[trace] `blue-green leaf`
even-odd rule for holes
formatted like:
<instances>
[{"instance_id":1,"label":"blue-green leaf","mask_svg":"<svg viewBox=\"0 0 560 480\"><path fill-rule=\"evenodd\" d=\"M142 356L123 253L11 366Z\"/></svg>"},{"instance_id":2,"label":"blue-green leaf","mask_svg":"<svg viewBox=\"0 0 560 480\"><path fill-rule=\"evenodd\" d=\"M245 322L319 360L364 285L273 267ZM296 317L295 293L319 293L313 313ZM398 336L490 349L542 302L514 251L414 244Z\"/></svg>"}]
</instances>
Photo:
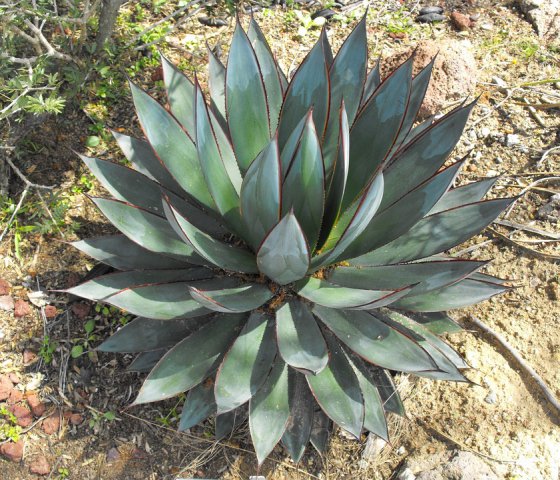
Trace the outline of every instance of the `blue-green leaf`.
<instances>
[{"instance_id":1,"label":"blue-green leaf","mask_svg":"<svg viewBox=\"0 0 560 480\"><path fill-rule=\"evenodd\" d=\"M149 141L156 154L183 189L204 206L215 210L215 205L205 181L199 161L195 145L192 140L173 116L148 94L135 85L131 83L131 91L140 122Z\"/></svg>"},{"instance_id":2,"label":"blue-green leaf","mask_svg":"<svg viewBox=\"0 0 560 480\"><path fill-rule=\"evenodd\" d=\"M216 412L216 405L214 395L213 382L207 381L194 387L188 392L181 414L180 422L178 428L179 431L183 431L197 425L211 415Z\"/></svg>"},{"instance_id":3,"label":"blue-green leaf","mask_svg":"<svg viewBox=\"0 0 560 480\"><path fill-rule=\"evenodd\" d=\"M190 294L199 304L211 310L228 313L245 312L253 310L261 306L272 298L273 294L265 285L249 283L239 287L229 288L226 283L223 289L208 289L193 287L190 288Z\"/></svg>"},{"instance_id":4,"label":"blue-green leaf","mask_svg":"<svg viewBox=\"0 0 560 480\"><path fill-rule=\"evenodd\" d=\"M321 332L308 306L304 303L293 298L276 311L276 326L278 349L285 362L294 368L315 374L322 370L328 362L328 355L326 345Z\"/></svg>"},{"instance_id":5,"label":"blue-green leaf","mask_svg":"<svg viewBox=\"0 0 560 480\"><path fill-rule=\"evenodd\" d=\"M225 129L227 113L226 115L225 96L226 68L210 48L208 48L209 64L208 81L211 103L211 108L215 116L219 119L220 123Z\"/></svg>"},{"instance_id":6,"label":"blue-green leaf","mask_svg":"<svg viewBox=\"0 0 560 480\"><path fill-rule=\"evenodd\" d=\"M464 205L481 201L482 199L495 183L499 177L495 177L476 182L475 182L452 189L445 193L432 209L429 211L428 216L437 213Z\"/></svg>"},{"instance_id":7,"label":"blue-green leaf","mask_svg":"<svg viewBox=\"0 0 560 480\"><path fill-rule=\"evenodd\" d=\"M276 354L276 344L274 336L274 324L269 315L254 311L230 349L226 354L216 376L215 389L215 397L218 410L220 414L234 409L242 405L252 397L265 381Z\"/></svg>"},{"instance_id":8,"label":"blue-green leaf","mask_svg":"<svg viewBox=\"0 0 560 480\"><path fill-rule=\"evenodd\" d=\"M217 365L228 346L238 333L240 325L247 319L246 315L236 315L218 316L199 330L180 342L165 355L151 372L145 380L135 401L134 405L162 400L171 397L188 390L202 382Z\"/></svg>"},{"instance_id":9,"label":"blue-green leaf","mask_svg":"<svg viewBox=\"0 0 560 480\"><path fill-rule=\"evenodd\" d=\"M278 357L268 377L263 385L250 401L249 425L251 436L256 452L258 463L261 464L281 438L286 428L290 412L289 403L288 374L288 366Z\"/></svg>"},{"instance_id":10,"label":"blue-green leaf","mask_svg":"<svg viewBox=\"0 0 560 480\"><path fill-rule=\"evenodd\" d=\"M162 64L164 81L166 89L169 106L171 111L184 128L189 134L194 135L195 131L194 118L194 85L175 65L160 52Z\"/></svg>"},{"instance_id":11,"label":"blue-green leaf","mask_svg":"<svg viewBox=\"0 0 560 480\"><path fill-rule=\"evenodd\" d=\"M261 71L254 49L238 21L232 40L226 72L226 101L227 117L234 149L242 172L246 171L259 152L263 149L270 139L271 135L266 94Z\"/></svg>"},{"instance_id":12,"label":"blue-green leaf","mask_svg":"<svg viewBox=\"0 0 560 480\"><path fill-rule=\"evenodd\" d=\"M307 272L309 266L310 258L309 248L306 238L293 212L290 212L273 228L264 240L257 253L257 264L261 272L280 285L284 285L303 278Z\"/></svg>"}]
</instances>

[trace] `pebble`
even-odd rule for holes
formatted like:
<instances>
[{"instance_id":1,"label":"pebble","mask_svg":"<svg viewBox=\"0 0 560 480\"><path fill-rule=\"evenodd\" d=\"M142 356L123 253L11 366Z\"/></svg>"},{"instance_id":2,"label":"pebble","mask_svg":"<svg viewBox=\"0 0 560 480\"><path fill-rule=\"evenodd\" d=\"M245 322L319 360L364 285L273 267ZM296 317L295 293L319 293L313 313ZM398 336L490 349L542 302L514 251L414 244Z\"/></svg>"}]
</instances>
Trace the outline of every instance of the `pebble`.
<instances>
[{"instance_id":1,"label":"pebble","mask_svg":"<svg viewBox=\"0 0 560 480\"><path fill-rule=\"evenodd\" d=\"M440 22L446 20L446 17L443 15L435 13L430 13L428 14L420 15L416 17L416 21L420 23L429 23Z\"/></svg>"},{"instance_id":2,"label":"pebble","mask_svg":"<svg viewBox=\"0 0 560 480\"><path fill-rule=\"evenodd\" d=\"M40 455L40 456L34 458L30 465L29 469L31 473L38 475L44 476L49 474L51 469L50 464L44 456Z\"/></svg>"},{"instance_id":3,"label":"pebble","mask_svg":"<svg viewBox=\"0 0 560 480\"><path fill-rule=\"evenodd\" d=\"M381 452L387 444L387 442L381 438L374 434L370 433L369 432L364 449L361 456L360 464L360 468L367 468L370 462L374 460Z\"/></svg>"},{"instance_id":4,"label":"pebble","mask_svg":"<svg viewBox=\"0 0 560 480\"><path fill-rule=\"evenodd\" d=\"M405 447L403 446L401 446L397 449L396 454L399 455L405 455L407 453Z\"/></svg>"},{"instance_id":5,"label":"pebble","mask_svg":"<svg viewBox=\"0 0 560 480\"><path fill-rule=\"evenodd\" d=\"M44 413L46 411L46 407L44 403L40 400L37 394L33 392L27 395L27 401L30 407L32 412L35 417L41 417Z\"/></svg>"},{"instance_id":6,"label":"pebble","mask_svg":"<svg viewBox=\"0 0 560 480\"><path fill-rule=\"evenodd\" d=\"M336 15L336 12L331 9L322 9L311 14L311 19L313 20L319 17L323 17L328 20L329 19Z\"/></svg>"},{"instance_id":7,"label":"pebble","mask_svg":"<svg viewBox=\"0 0 560 480\"><path fill-rule=\"evenodd\" d=\"M31 314L32 311L30 306L29 303L21 299L19 299L15 302L14 311L14 316L17 317L24 317L30 314Z\"/></svg>"},{"instance_id":8,"label":"pebble","mask_svg":"<svg viewBox=\"0 0 560 480\"><path fill-rule=\"evenodd\" d=\"M459 12L455 11L451 13L450 18L451 22L456 29L460 31L465 31L471 28L472 23L469 17Z\"/></svg>"},{"instance_id":9,"label":"pebble","mask_svg":"<svg viewBox=\"0 0 560 480\"><path fill-rule=\"evenodd\" d=\"M27 408L20 405L14 405L9 407L9 411L16 417L18 425L24 428L30 426L33 421L33 418L30 410Z\"/></svg>"},{"instance_id":10,"label":"pebble","mask_svg":"<svg viewBox=\"0 0 560 480\"><path fill-rule=\"evenodd\" d=\"M419 14L420 16L423 15L435 13L438 14L442 14L443 12L443 8L439 6L428 6L420 9Z\"/></svg>"},{"instance_id":11,"label":"pebble","mask_svg":"<svg viewBox=\"0 0 560 480\"><path fill-rule=\"evenodd\" d=\"M44 420L42 424L42 428L45 433L49 435L54 433L58 431L60 424L59 412L55 412Z\"/></svg>"},{"instance_id":12,"label":"pebble","mask_svg":"<svg viewBox=\"0 0 560 480\"><path fill-rule=\"evenodd\" d=\"M491 390L490 390L484 400L485 402L492 405L497 403L497 395L495 391Z\"/></svg>"},{"instance_id":13,"label":"pebble","mask_svg":"<svg viewBox=\"0 0 560 480\"><path fill-rule=\"evenodd\" d=\"M505 144L507 147L511 147L519 144L520 142L519 135L515 134L507 134L505 138Z\"/></svg>"},{"instance_id":14,"label":"pebble","mask_svg":"<svg viewBox=\"0 0 560 480\"><path fill-rule=\"evenodd\" d=\"M1 295L0 298L0 310L10 311L14 309L15 305L13 298L9 295Z\"/></svg>"},{"instance_id":15,"label":"pebble","mask_svg":"<svg viewBox=\"0 0 560 480\"><path fill-rule=\"evenodd\" d=\"M6 457L10 460L14 462L18 462L22 459L23 455L23 446L24 448L23 440L20 439L16 442L10 442L0 445L0 453Z\"/></svg>"},{"instance_id":16,"label":"pebble","mask_svg":"<svg viewBox=\"0 0 560 480\"><path fill-rule=\"evenodd\" d=\"M0 295L7 295L10 293L11 287L10 283L3 279L0 279Z\"/></svg>"},{"instance_id":17,"label":"pebble","mask_svg":"<svg viewBox=\"0 0 560 480\"><path fill-rule=\"evenodd\" d=\"M414 480L417 478L416 477L413 473L410 468L406 467L408 468L403 469L397 476L397 480Z\"/></svg>"},{"instance_id":18,"label":"pebble","mask_svg":"<svg viewBox=\"0 0 560 480\"><path fill-rule=\"evenodd\" d=\"M479 139L480 138L486 138L490 136L491 132L491 130L487 127L483 127L480 131Z\"/></svg>"}]
</instances>

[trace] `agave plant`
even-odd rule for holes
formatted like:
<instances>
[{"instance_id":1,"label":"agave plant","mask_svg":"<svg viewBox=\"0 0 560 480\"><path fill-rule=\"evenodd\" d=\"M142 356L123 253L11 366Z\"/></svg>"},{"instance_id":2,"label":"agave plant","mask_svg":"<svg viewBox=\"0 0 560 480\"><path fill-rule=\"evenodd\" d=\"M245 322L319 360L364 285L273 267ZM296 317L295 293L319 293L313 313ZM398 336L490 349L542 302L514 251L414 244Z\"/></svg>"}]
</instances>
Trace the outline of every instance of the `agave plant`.
<instances>
[{"instance_id":1,"label":"agave plant","mask_svg":"<svg viewBox=\"0 0 560 480\"><path fill-rule=\"evenodd\" d=\"M379 64L367 73L366 18L361 20L334 57L324 31L289 82L279 67L257 23L252 19L247 32L237 23L226 68L211 52L209 62L209 97L163 56L166 108L135 84L130 86L145 140L114 133L132 168L84 156L83 160L113 197L91 199L121 234L77 241L75 247L117 270L70 289L69 293L116 306L138 316L99 346L104 352L139 352L130 369L149 372L134 403L154 402L188 392L178 428L188 429L216 413L216 435L227 435L236 419L247 417L258 461L262 462L281 439L294 461L299 461L308 443L324 450L331 421L358 438L365 429L387 440L386 412L403 413L403 407L389 371L405 372L433 379L467 381L461 372L467 363L437 335L460 330L444 311L476 303L506 290L503 281L478 272L486 262L453 258L443 253L481 231L512 201L508 199L482 200L494 178L451 188L463 161L445 162L458 141L474 104L463 104L436 121L415 122L431 75L431 63L413 78L411 57L381 82Z\"/></svg>"}]
</instances>

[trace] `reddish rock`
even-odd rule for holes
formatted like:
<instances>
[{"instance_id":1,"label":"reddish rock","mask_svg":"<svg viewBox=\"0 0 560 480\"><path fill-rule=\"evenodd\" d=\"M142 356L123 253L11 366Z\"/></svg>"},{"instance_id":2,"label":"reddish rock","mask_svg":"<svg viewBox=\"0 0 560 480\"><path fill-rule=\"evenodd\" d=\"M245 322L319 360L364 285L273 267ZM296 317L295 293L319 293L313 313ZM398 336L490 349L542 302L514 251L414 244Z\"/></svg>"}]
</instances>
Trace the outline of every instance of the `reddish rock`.
<instances>
[{"instance_id":1,"label":"reddish rock","mask_svg":"<svg viewBox=\"0 0 560 480\"><path fill-rule=\"evenodd\" d=\"M14 374L13 372L8 375L11 382L16 385L20 383L21 381L20 377L15 373Z\"/></svg>"},{"instance_id":2,"label":"reddish rock","mask_svg":"<svg viewBox=\"0 0 560 480\"><path fill-rule=\"evenodd\" d=\"M21 402L23 399L23 393L19 390L18 390L14 388L10 391L7 403L11 405Z\"/></svg>"},{"instance_id":3,"label":"reddish rock","mask_svg":"<svg viewBox=\"0 0 560 480\"><path fill-rule=\"evenodd\" d=\"M51 305L47 305L44 310L45 312L45 316L50 319L56 317L58 312L56 307Z\"/></svg>"},{"instance_id":4,"label":"reddish rock","mask_svg":"<svg viewBox=\"0 0 560 480\"><path fill-rule=\"evenodd\" d=\"M84 420L82 415L78 413L72 413L70 417L69 418L69 422L73 425L78 425L82 423L83 421Z\"/></svg>"},{"instance_id":5,"label":"reddish rock","mask_svg":"<svg viewBox=\"0 0 560 480\"><path fill-rule=\"evenodd\" d=\"M106 463L110 463L114 462L120 458L120 453L117 448L112 447L114 448L109 449L106 455Z\"/></svg>"},{"instance_id":6,"label":"reddish rock","mask_svg":"<svg viewBox=\"0 0 560 480\"><path fill-rule=\"evenodd\" d=\"M15 317L24 317L31 314L32 311L30 306L29 303L21 299L19 299L15 302L14 313Z\"/></svg>"},{"instance_id":7,"label":"reddish rock","mask_svg":"<svg viewBox=\"0 0 560 480\"><path fill-rule=\"evenodd\" d=\"M0 296L0 310L10 311L14 309L15 305L13 298L9 295L4 295Z\"/></svg>"},{"instance_id":8,"label":"reddish rock","mask_svg":"<svg viewBox=\"0 0 560 480\"><path fill-rule=\"evenodd\" d=\"M42 476L50 473L51 468L49 463L44 456L41 455L36 457L31 461L29 469L31 473Z\"/></svg>"},{"instance_id":9,"label":"reddish rock","mask_svg":"<svg viewBox=\"0 0 560 480\"><path fill-rule=\"evenodd\" d=\"M472 26L472 22L468 16L456 11L451 13L450 17L452 25L459 31L464 31L469 30Z\"/></svg>"},{"instance_id":10,"label":"reddish rock","mask_svg":"<svg viewBox=\"0 0 560 480\"><path fill-rule=\"evenodd\" d=\"M10 283L3 279L0 279L0 295L7 295L10 293L11 287Z\"/></svg>"},{"instance_id":11,"label":"reddish rock","mask_svg":"<svg viewBox=\"0 0 560 480\"><path fill-rule=\"evenodd\" d=\"M20 439L16 442L11 442L0 445L0 453L6 457L10 460L14 462L18 462L22 459L23 455L23 446L24 448L23 440Z\"/></svg>"},{"instance_id":12,"label":"reddish rock","mask_svg":"<svg viewBox=\"0 0 560 480\"><path fill-rule=\"evenodd\" d=\"M80 302L81 303L77 303L73 304L72 309L73 314L79 319L81 320L85 319L88 315L90 311L90 305L86 303Z\"/></svg>"},{"instance_id":13,"label":"reddish rock","mask_svg":"<svg viewBox=\"0 0 560 480\"><path fill-rule=\"evenodd\" d=\"M418 115L421 120L441 112L443 108L451 102L464 99L473 93L477 82L478 72L472 49L471 43L467 39L461 40L447 39L449 40L429 40L421 42L417 47L413 67L413 74L417 75L437 54L430 82L422 105ZM415 49L409 48L387 58L381 63L382 71L382 77L384 78L411 55Z\"/></svg>"},{"instance_id":14,"label":"reddish rock","mask_svg":"<svg viewBox=\"0 0 560 480\"><path fill-rule=\"evenodd\" d=\"M21 405L13 405L8 408L11 413L15 416L17 420L17 424L22 427L28 427L33 422L33 418L31 412L28 408Z\"/></svg>"},{"instance_id":15,"label":"reddish rock","mask_svg":"<svg viewBox=\"0 0 560 480\"><path fill-rule=\"evenodd\" d=\"M46 407L44 403L40 400L38 396L35 392L32 392L27 395L27 401L30 407L32 412L35 417L40 417L45 413Z\"/></svg>"},{"instance_id":16,"label":"reddish rock","mask_svg":"<svg viewBox=\"0 0 560 480\"><path fill-rule=\"evenodd\" d=\"M59 413L55 412L45 419L42 424L43 431L49 435L54 433L57 432L60 426L60 422Z\"/></svg>"},{"instance_id":17,"label":"reddish rock","mask_svg":"<svg viewBox=\"0 0 560 480\"><path fill-rule=\"evenodd\" d=\"M11 392L13 388L13 384L12 383L7 375L0 375L0 401L3 401L9 398L10 392Z\"/></svg>"},{"instance_id":18,"label":"reddish rock","mask_svg":"<svg viewBox=\"0 0 560 480\"><path fill-rule=\"evenodd\" d=\"M34 362L37 358L37 354L31 350L27 349L26 348L23 352L23 361L24 365L28 365Z\"/></svg>"}]
</instances>

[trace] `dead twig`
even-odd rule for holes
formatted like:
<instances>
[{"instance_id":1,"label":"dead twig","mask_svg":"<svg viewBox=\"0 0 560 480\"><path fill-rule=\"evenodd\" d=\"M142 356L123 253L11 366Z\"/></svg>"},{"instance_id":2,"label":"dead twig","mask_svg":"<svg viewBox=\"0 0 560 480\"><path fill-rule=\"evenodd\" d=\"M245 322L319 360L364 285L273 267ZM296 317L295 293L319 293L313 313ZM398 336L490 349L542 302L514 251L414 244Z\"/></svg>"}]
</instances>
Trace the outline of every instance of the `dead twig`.
<instances>
[{"instance_id":1,"label":"dead twig","mask_svg":"<svg viewBox=\"0 0 560 480\"><path fill-rule=\"evenodd\" d=\"M537 185L551 181L560 181L560 176L547 176L549 177L542 178L534 181L522 189L520 193L518 194L518 198L522 197L526 192L530 190ZM507 218L510 214L514 206L518 202L513 202L508 208L504 214L504 218Z\"/></svg>"},{"instance_id":2,"label":"dead twig","mask_svg":"<svg viewBox=\"0 0 560 480\"><path fill-rule=\"evenodd\" d=\"M514 228L518 231L525 231L556 240L560 240L560 234L554 233L539 229L526 225L521 224L516 222L512 222L507 220L497 220L493 223L507 227Z\"/></svg>"},{"instance_id":3,"label":"dead twig","mask_svg":"<svg viewBox=\"0 0 560 480\"><path fill-rule=\"evenodd\" d=\"M494 235L499 238L503 240L529 255L539 258L555 262L560 262L560 256L544 253L538 251L526 246L522 245L516 241L505 235L504 235L489 227L488 226L488 230Z\"/></svg>"},{"instance_id":4,"label":"dead twig","mask_svg":"<svg viewBox=\"0 0 560 480\"><path fill-rule=\"evenodd\" d=\"M536 372L504 338L504 337L490 327L480 321L477 317L470 315L470 320L479 328L496 340L516 361L523 371L531 377L540 388L543 394L549 403L555 410L558 417L560 418L560 403L558 400L550 390L544 381Z\"/></svg>"}]
</instances>

